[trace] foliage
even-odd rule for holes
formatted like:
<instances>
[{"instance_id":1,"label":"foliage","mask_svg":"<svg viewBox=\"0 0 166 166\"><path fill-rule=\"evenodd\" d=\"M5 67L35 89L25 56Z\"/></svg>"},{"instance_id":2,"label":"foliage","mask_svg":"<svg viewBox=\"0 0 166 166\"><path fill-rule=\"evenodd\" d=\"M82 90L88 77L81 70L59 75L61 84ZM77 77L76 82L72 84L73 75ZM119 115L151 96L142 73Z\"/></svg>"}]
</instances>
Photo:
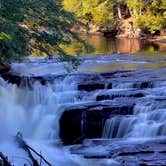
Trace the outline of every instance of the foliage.
<instances>
[{"instance_id":1,"label":"foliage","mask_svg":"<svg viewBox=\"0 0 166 166\"><path fill-rule=\"evenodd\" d=\"M113 11L112 13L113 6L110 2L109 4L109 0L72 0L74 1L68 0L64 0L63 3L65 9L71 12L74 12L77 17L83 22L88 24L93 23L94 23L99 26L103 26L105 27L110 25L113 17ZM76 4L78 5L75 5Z\"/></svg>"},{"instance_id":2,"label":"foliage","mask_svg":"<svg viewBox=\"0 0 166 166\"><path fill-rule=\"evenodd\" d=\"M157 30L161 30L165 28L166 28L166 0L116 0L118 1L112 0L71 0L63 0L65 9L74 13L80 20L81 21L85 23L92 23L99 26L100 27L104 27L106 30L109 26L110 29L114 29L114 22L118 22L120 18L121 19L125 19L131 17L135 19L139 28L143 30L149 31L153 35Z\"/></svg>"},{"instance_id":3,"label":"foliage","mask_svg":"<svg viewBox=\"0 0 166 166\"><path fill-rule=\"evenodd\" d=\"M157 15L155 16L148 13L145 15L143 15L139 17L138 22L138 26L144 31L148 31L152 34L153 34L158 30L162 29L162 24L163 26L162 22L163 20L161 16Z\"/></svg>"},{"instance_id":4,"label":"foliage","mask_svg":"<svg viewBox=\"0 0 166 166\"><path fill-rule=\"evenodd\" d=\"M94 8L93 13L93 21L98 25L104 27L109 27L112 22L113 16L113 12L111 12L113 8L112 4L107 1L106 1L102 3L98 6Z\"/></svg>"},{"instance_id":5,"label":"foliage","mask_svg":"<svg viewBox=\"0 0 166 166\"><path fill-rule=\"evenodd\" d=\"M142 13L145 7L145 2L142 0L127 0L127 5L130 11L130 13L133 17L137 18L142 15Z\"/></svg>"},{"instance_id":6,"label":"foliage","mask_svg":"<svg viewBox=\"0 0 166 166\"><path fill-rule=\"evenodd\" d=\"M86 46L84 42L74 33L70 30L74 24L78 23L73 14L64 10L61 3L61 0L0 0L0 52L1 60L12 59L19 59L21 58L37 52L41 55L42 54L50 56L54 54L59 54L63 58L65 58L67 54L65 52L60 45L70 45L73 39L82 43Z\"/></svg>"}]
</instances>

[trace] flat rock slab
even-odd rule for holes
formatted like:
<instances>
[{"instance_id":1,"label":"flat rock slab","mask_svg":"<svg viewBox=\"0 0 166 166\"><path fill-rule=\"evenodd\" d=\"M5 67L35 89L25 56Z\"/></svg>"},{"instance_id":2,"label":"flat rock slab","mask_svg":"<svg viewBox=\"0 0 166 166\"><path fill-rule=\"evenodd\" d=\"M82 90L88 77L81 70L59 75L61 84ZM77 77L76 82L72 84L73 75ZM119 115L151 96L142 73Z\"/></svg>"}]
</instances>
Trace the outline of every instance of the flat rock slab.
<instances>
[{"instance_id":1,"label":"flat rock slab","mask_svg":"<svg viewBox=\"0 0 166 166\"><path fill-rule=\"evenodd\" d=\"M86 141L81 145L74 146L70 147L70 151L74 154L78 154L83 156L85 158L92 160L101 160L110 159L114 160L116 164L114 165L127 166L162 166L166 165L166 138L162 138L164 139L149 140L145 141L141 140L125 140L121 139L103 140L102 139L96 140L90 140Z\"/></svg>"}]
</instances>

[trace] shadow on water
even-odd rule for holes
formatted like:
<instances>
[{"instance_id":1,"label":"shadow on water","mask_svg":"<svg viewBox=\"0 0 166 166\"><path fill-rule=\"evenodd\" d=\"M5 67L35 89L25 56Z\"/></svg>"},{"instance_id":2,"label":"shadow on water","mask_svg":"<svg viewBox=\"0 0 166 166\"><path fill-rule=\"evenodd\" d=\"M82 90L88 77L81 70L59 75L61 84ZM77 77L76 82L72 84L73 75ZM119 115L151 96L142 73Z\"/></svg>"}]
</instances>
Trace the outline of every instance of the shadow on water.
<instances>
[{"instance_id":1,"label":"shadow on water","mask_svg":"<svg viewBox=\"0 0 166 166\"><path fill-rule=\"evenodd\" d=\"M73 43L72 46L66 48L66 51L71 54L82 54L87 55L92 54L90 55L107 54L117 53L120 54L129 54L127 53L134 54L145 54L143 55L150 54L154 54L161 55L166 54L166 44L162 43L160 44L156 44L145 41L144 41L137 39L116 38L106 37L99 35L80 35L80 37L86 41L92 46L94 47L94 50L85 50L77 43Z\"/></svg>"}]
</instances>

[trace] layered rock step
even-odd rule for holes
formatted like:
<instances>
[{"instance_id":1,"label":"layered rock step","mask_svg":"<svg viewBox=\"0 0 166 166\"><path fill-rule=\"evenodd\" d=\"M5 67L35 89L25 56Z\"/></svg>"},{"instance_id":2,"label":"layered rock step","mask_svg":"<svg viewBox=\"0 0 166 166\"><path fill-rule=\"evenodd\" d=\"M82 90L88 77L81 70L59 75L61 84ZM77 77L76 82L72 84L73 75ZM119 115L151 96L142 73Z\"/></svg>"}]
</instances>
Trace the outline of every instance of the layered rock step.
<instances>
[{"instance_id":1,"label":"layered rock step","mask_svg":"<svg viewBox=\"0 0 166 166\"><path fill-rule=\"evenodd\" d=\"M116 139L112 139L106 140L108 139L103 139L85 140L83 144L71 147L70 146L70 151L74 154L78 154L88 159L93 161L93 160L97 163L105 160L105 164L106 166L110 159L114 161L109 165L113 166L162 166L166 165L166 138L155 138L157 139L141 140L142 139L138 140Z\"/></svg>"},{"instance_id":2,"label":"layered rock step","mask_svg":"<svg viewBox=\"0 0 166 166\"><path fill-rule=\"evenodd\" d=\"M82 105L75 107L66 109L62 115L60 119L60 136L62 140L65 144L69 144L80 143L83 139L88 138L100 138L102 135L102 133L104 126L106 120L112 117L118 116L129 115L133 114L133 111L134 103L128 104L114 104L110 102L110 104L104 104L96 102L97 103L87 104Z\"/></svg>"},{"instance_id":3,"label":"layered rock step","mask_svg":"<svg viewBox=\"0 0 166 166\"><path fill-rule=\"evenodd\" d=\"M71 144L78 143L82 142L85 138L101 138L102 134L106 121L111 119L117 117L118 120L124 117L133 116L135 107L145 102L145 106L149 105L153 102L152 108L157 109L159 105L161 109L165 108L164 102L166 97L164 88L166 84L163 77L164 70L160 69L156 73L151 70L126 71L122 71L102 73L74 73L54 75L44 75L40 76L30 75L31 76L23 75L18 75L15 73L7 73L2 75L3 78L8 81L22 87L27 87L33 88L33 83L38 82L43 86L47 86L48 84L52 84L55 91L56 100L60 92L60 97L63 98L70 94L70 99L61 99L61 103L57 103L63 106L62 114L59 121L60 129L60 137L64 144ZM60 91L57 89L59 82L61 82L61 86ZM162 77L158 78L158 73L160 73Z\"/></svg>"}]
</instances>

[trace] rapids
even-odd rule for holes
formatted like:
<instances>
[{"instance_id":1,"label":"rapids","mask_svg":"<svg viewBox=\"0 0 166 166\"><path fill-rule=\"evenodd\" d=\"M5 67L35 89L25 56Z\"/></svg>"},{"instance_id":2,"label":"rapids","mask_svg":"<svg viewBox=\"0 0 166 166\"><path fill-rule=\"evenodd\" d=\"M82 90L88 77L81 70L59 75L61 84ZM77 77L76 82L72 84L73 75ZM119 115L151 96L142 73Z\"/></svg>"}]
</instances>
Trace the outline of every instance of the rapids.
<instances>
[{"instance_id":1,"label":"rapids","mask_svg":"<svg viewBox=\"0 0 166 166\"><path fill-rule=\"evenodd\" d=\"M100 165L104 163L96 163L86 159L79 155L75 155L70 152L70 149L63 146L61 142L59 121L62 115L68 108L85 106L97 104L110 106L114 105L118 106L123 105L133 105L132 113L125 115L110 116L105 119L101 139L106 138L110 139L115 138L124 138L128 139L135 138L155 138L159 136L166 136L166 75L165 77L166 68L165 57L156 58L130 55L105 55L93 57L92 56L82 57L83 62L75 71L71 71L71 63L59 62L57 58L50 60L40 58L31 60L23 63L12 63L12 75L18 75L21 79L19 85L11 83L1 77L0 79L0 151L6 155L14 165L19 166L25 164L32 165L25 151L19 147L15 141L15 137L19 131L22 135L24 140L32 147L39 152L54 166L83 166ZM114 163L116 166L116 162L111 159L106 161L105 166ZM81 124L83 133L83 128L85 124L86 117L82 117ZM111 76L106 73L120 71ZM89 87L95 83L102 86ZM40 78L45 79L44 83L41 82ZM81 84L87 84L85 87ZM33 155L40 160L35 154ZM41 165L45 165L43 161ZM68 73L69 70L72 72ZM101 105L98 109L100 110Z\"/></svg>"},{"instance_id":2,"label":"rapids","mask_svg":"<svg viewBox=\"0 0 166 166\"><path fill-rule=\"evenodd\" d=\"M64 103L71 103L75 94L71 92L71 86L69 90L66 85L68 80L66 79L60 83L54 84L48 84L47 86L43 86L38 82L36 82L32 85L33 89L29 89L28 87L19 87L15 85L9 83L0 78L0 118L1 116L0 125L1 126L0 133L0 151L4 153L9 158L11 162L17 166L21 166L25 163L31 165L30 161L27 154L21 149L19 147L15 141L15 137L19 131L22 134L24 139L35 149L39 152L49 161L54 165L63 166L68 164L72 166L79 165L86 165L86 163L80 158L70 154L69 152L60 145L59 132L59 118L64 110L63 107ZM42 165L46 165L43 162Z\"/></svg>"}]
</instances>

